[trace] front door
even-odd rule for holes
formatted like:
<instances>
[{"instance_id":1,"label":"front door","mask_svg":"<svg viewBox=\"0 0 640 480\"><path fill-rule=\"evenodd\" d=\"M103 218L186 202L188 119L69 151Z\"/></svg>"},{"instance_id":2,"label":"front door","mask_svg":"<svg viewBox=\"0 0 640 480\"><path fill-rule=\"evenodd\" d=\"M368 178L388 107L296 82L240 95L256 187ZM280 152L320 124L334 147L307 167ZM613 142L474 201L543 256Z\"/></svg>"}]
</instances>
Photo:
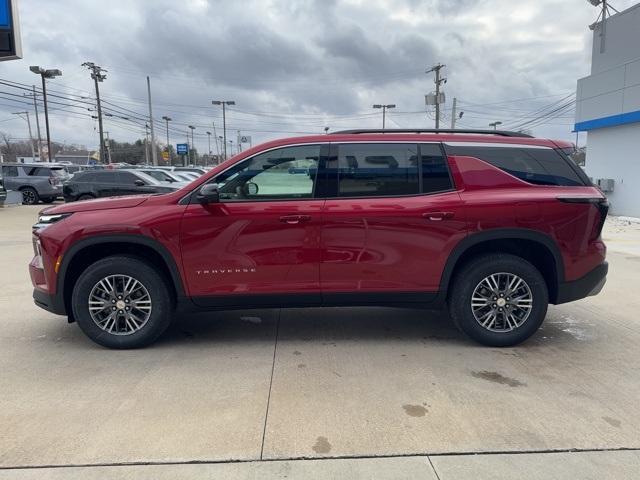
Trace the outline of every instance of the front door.
<instances>
[{"instance_id":1,"label":"front door","mask_svg":"<svg viewBox=\"0 0 640 480\"><path fill-rule=\"evenodd\" d=\"M409 302L429 300L429 293L437 292L444 264L453 247L466 235L466 226L460 198L453 186L440 144L379 143L332 144L332 152L327 161L327 180L330 192L324 210L321 243L322 256L320 272L322 289L325 303L343 303L351 298L354 303Z\"/></svg>"},{"instance_id":2,"label":"front door","mask_svg":"<svg viewBox=\"0 0 640 480\"><path fill-rule=\"evenodd\" d=\"M216 176L211 182L219 184L220 202L203 205L191 203L185 211L181 226L181 246L189 293L200 306L277 305L283 302L306 304L320 303L319 270L319 233L324 200L315 198L315 182L320 153L320 145L306 145L277 148L242 161Z\"/></svg>"}]
</instances>

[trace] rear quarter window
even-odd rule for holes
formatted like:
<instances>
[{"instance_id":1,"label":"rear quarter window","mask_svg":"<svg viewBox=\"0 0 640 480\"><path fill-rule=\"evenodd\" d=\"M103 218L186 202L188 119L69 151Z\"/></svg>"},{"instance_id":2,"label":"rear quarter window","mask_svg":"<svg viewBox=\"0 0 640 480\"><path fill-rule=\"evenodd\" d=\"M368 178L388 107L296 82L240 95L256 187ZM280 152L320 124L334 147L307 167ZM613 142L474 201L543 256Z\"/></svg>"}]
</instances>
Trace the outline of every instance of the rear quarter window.
<instances>
[{"instance_id":1,"label":"rear quarter window","mask_svg":"<svg viewBox=\"0 0 640 480\"><path fill-rule=\"evenodd\" d=\"M522 180L532 184L541 185L566 186L585 186L584 181L573 166L568 163L568 159L553 149L549 148L503 147L495 147L448 145L444 144L448 155L459 155L470 156L480 159Z\"/></svg>"}]
</instances>

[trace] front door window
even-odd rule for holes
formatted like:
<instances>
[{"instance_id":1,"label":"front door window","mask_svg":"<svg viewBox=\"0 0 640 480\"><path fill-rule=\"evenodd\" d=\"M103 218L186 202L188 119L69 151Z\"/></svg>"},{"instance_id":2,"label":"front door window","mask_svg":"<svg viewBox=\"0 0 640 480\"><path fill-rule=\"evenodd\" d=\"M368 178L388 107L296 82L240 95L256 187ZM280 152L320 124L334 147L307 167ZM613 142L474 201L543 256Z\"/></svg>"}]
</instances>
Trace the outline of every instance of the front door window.
<instances>
[{"instance_id":1,"label":"front door window","mask_svg":"<svg viewBox=\"0 0 640 480\"><path fill-rule=\"evenodd\" d=\"M310 145L281 148L269 151L242 162L217 176L214 181L219 185L220 197L222 202L270 200L305 199L314 197L314 187L320 153L320 145Z\"/></svg>"}]
</instances>

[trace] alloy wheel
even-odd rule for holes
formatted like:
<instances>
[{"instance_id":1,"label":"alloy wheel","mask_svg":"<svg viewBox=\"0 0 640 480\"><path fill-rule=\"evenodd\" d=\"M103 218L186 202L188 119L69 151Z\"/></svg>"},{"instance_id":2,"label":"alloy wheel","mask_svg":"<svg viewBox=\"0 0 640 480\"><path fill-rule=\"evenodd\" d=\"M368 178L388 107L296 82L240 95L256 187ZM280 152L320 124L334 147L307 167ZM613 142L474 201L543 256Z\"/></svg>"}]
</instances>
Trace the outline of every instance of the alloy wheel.
<instances>
[{"instance_id":1,"label":"alloy wheel","mask_svg":"<svg viewBox=\"0 0 640 480\"><path fill-rule=\"evenodd\" d=\"M34 191L29 189L27 189L22 191L23 204L32 205L36 203L36 195Z\"/></svg>"},{"instance_id":2,"label":"alloy wheel","mask_svg":"<svg viewBox=\"0 0 640 480\"><path fill-rule=\"evenodd\" d=\"M150 318L152 307L151 297L147 289L141 282L134 278L126 275L109 275L96 283L89 294L88 303L89 312L94 323L102 330L114 335L130 335L142 329Z\"/></svg>"},{"instance_id":3,"label":"alloy wheel","mask_svg":"<svg viewBox=\"0 0 640 480\"><path fill-rule=\"evenodd\" d=\"M509 332L521 326L528 319L533 307L533 297L530 287L523 278L511 273L501 272L489 275L480 281L474 289L471 300L471 307L475 320L484 328L490 331L500 333Z\"/></svg>"}]
</instances>

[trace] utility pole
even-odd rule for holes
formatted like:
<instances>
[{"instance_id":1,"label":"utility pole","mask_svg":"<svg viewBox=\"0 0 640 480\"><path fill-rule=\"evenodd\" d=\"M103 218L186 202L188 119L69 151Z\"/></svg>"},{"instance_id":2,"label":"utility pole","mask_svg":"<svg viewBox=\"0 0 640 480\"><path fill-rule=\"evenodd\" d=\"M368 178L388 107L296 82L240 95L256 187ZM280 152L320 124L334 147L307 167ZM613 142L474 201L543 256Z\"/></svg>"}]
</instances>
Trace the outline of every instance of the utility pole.
<instances>
[{"instance_id":1,"label":"utility pole","mask_svg":"<svg viewBox=\"0 0 640 480\"><path fill-rule=\"evenodd\" d=\"M107 71L92 62L84 62L81 66L87 67L91 73L91 77L94 81L96 94L97 109L99 129L100 145L100 158L101 162L106 163L103 125L102 114L99 90L99 82L103 82L107 75L102 73Z\"/></svg>"},{"instance_id":2,"label":"utility pole","mask_svg":"<svg viewBox=\"0 0 640 480\"><path fill-rule=\"evenodd\" d=\"M237 130L237 145L238 153L242 152L241 132L240 130Z\"/></svg>"},{"instance_id":3,"label":"utility pole","mask_svg":"<svg viewBox=\"0 0 640 480\"><path fill-rule=\"evenodd\" d=\"M224 149L224 160L227 161L227 153L226 148L227 144L226 137L226 111L225 107L228 106L235 105L235 101L223 100L213 100L212 103L214 105L222 105L223 117L223 127Z\"/></svg>"},{"instance_id":4,"label":"utility pole","mask_svg":"<svg viewBox=\"0 0 640 480\"><path fill-rule=\"evenodd\" d=\"M148 145L149 138L148 140L149 132L149 127L148 123L145 123L145 164L148 165L149 163L149 143Z\"/></svg>"},{"instance_id":5,"label":"utility pole","mask_svg":"<svg viewBox=\"0 0 640 480\"><path fill-rule=\"evenodd\" d=\"M31 127L29 115L29 111L21 111L19 112L13 112L13 114L19 116L19 117L25 119L21 116L24 115L26 116L26 121L28 125L28 130L30 142L32 157L32 159L35 158L35 153L34 144Z\"/></svg>"},{"instance_id":6,"label":"utility pole","mask_svg":"<svg viewBox=\"0 0 640 480\"><path fill-rule=\"evenodd\" d=\"M39 120L38 108L37 104L36 89L35 85L33 85L33 94L25 94L25 96L31 96L33 99L35 115L36 120L37 134L38 141L37 146L37 150L40 161L43 161L41 149L42 147L42 143L40 127Z\"/></svg>"},{"instance_id":7,"label":"utility pole","mask_svg":"<svg viewBox=\"0 0 640 480\"><path fill-rule=\"evenodd\" d=\"M435 94L435 128L439 130L440 120L440 84L446 83L447 79L440 76L440 70L446 66L439 63L430 69L426 71L426 73L435 72L435 78L434 82L436 87Z\"/></svg>"},{"instance_id":8,"label":"utility pole","mask_svg":"<svg viewBox=\"0 0 640 480\"><path fill-rule=\"evenodd\" d=\"M457 99L455 96L453 99L452 106L451 125L451 129L455 129L456 119L457 121L457 116L456 107Z\"/></svg>"},{"instance_id":9,"label":"utility pole","mask_svg":"<svg viewBox=\"0 0 640 480\"><path fill-rule=\"evenodd\" d=\"M210 159L212 153L211 148L211 136L212 132L208 131L206 133L208 137L208 159Z\"/></svg>"},{"instance_id":10,"label":"utility pole","mask_svg":"<svg viewBox=\"0 0 640 480\"><path fill-rule=\"evenodd\" d=\"M388 104L384 105L380 104L374 104L371 108L378 109L382 109L383 116L382 129L384 130L385 128L386 110L389 109L395 108L397 106L394 104ZM327 133L328 129L324 131Z\"/></svg>"},{"instance_id":11,"label":"utility pole","mask_svg":"<svg viewBox=\"0 0 640 480\"><path fill-rule=\"evenodd\" d=\"M46 79L52 79L58 76L61 76L62 74L61 70L57 69L45 69L39 66L30 66L29 69L34 73L40 75L42 80L43 98L45 118L47 140L48 152L48 161L52 163L52 151L51 146L48 113L47 99L46 92Z\"/></svg>"},{"instance_id":12,"label":"utility pole","mask_svg":"<svg viewBox=\"0 0 640 480\"><path fill-rule=\"evenodd\" d=\"M154 128L154 123L152 109L151 95L150 80L149 76L146 77L147 81L148 98L149 114L149 119L151 138L151 144L153 165L156 166L158 165L155 137Z\"/></svg>"},{"instance_id":13,"label":"utility pole","mask_svg":"<svg viewBox=\"0 0 640 480\"><path fill-rule=\"evenodd\" d=\"M106 143L105 147L107 154L108 163L111 164L111 152L110 145L109 132L107 131L105 132L104 132L106 136Z\"/></svg>"},{"instance_id":14,"label":"utility pole","mask_svg":"<svg viewBox=\"0 0 640 480\"><path fill-rule=\"evenodd\" d=\"M219 146L217 133L216 131L215 122L212 121L213 133L215 141L216 149L216 153L218 157L218 159L217 163L219 163L220 157L220 150Z\"/></svg>"}]
</instances>

